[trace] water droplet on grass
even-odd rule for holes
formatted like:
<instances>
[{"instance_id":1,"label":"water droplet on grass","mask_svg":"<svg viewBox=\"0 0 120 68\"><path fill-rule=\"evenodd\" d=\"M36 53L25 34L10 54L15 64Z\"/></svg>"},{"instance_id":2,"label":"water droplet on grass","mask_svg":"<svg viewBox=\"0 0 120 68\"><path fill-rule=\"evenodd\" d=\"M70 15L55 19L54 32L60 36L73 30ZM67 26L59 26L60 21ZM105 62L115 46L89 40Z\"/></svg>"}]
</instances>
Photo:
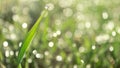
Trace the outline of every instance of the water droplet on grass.
<instances>
[{"instance_id":1,"label":"water droplet on grass","mask_svg":"<svg viewBox=\"0 0 120 68\"><path fill-rule=\"evenodd\" d=\"M46 51L44 53L46 56L50 54L48 53L50 52Z\"/></svg>"},{"instance_id":2,"label":"water droplet on grass","mask_svg":"<svg viewBox=\"0 0 120 68\"><path fill-rule=\"evenodd\" d=\"M37 54L37 50L33 50L32 52L34 55Z\"/></svg>"},{"instance_id":3,"label":"water droplet on grass","mask_svg":"<svg viewBox=\"0 0 120 68\"><path fill-rule=\"evenodd\" d=\"M96 46L94 45L93 44L92 49L95 50Z\"/></svg>"},{"instance_id":4,"label":"water droplet on grass","mask_svg":"<svg viewBox=\"0 0 120 68\"><path fill-rule=\"evenodd\" d=\"M60 35L61 33L61 31L59 30L55 32L57 33L55 34Z\"/></svg>"},{"instance_id":5,"label":"water droplet on grass","mask_svg":"<svg viewBox=\"0 0 120 68\"><path fill-rule=\"evenodd\" d=\"M114 30L112 33L112 36L116 36L116 32Z\"/></svg>"},{"instance_id":6,"label":"water droplet on grass","mask_svg":"<svg viewBox=\"0 0 120 68\"><path fill-rule=\"evenodd\" d=\"M57 33L53 33L53 37L57 37Z\"/></svg>"},{"instance_id":7,"label":"water droplet on grass","mask_svg":"<svg viewBox=\"0 0 120 68\"><path fill-rule=\"evenodd\" d=\"M54 43L53 42L49 42L48 46L51 47L55 46L54 45Z\"/></svg>"},{"instance_id":8,"label":"water droplet on grass","mask_svg":"<svg viewBox=\"0 0 120 68\"><path fill-rule=\"evenodd\" d=\"M86 68L91 68L91 66L92 65L88 64L87 63Z\"/></svg>"},{"instance_id":9,"label":"water droplet on grass","mask_svg":"<svg viewBox=\"0 0 120 68\"><path fill-rule=\"evenodd\" d=\"M34 56L36 56L36 58L43 58L43 55L38 53Z\"/></svg>"},{"instance_id":10,"label":"water droplet on grass","mask_svg":"<svg viewBox=\"0 0 120 68\"><path fill-rule=\"evenodd\" d=\"M50 11L54 9L54 5L52 3L48 3L47 5L46 3L45 9Z\"/></svg>"},{"instance_id":11,"label":"water droplet on grass","mask_svg":"<svg viewBox=\"0 0 120 68\"><path fill-rule=\"evenodd\" d=\"M91 27L91 23L90 22L86 22L85 25L86 28L90 28Z\"/></svg>"},{"instance_id":12,"label":"water droplet on grass","mask_svg":"<svg viewBox=\"0 0 120 68\"><path fill-rule=\"evenodd\" d=\"M5 51L5 56L8 57L10 56L8 55L10 55L8 50Z\"/></svg>"},{"instance_id":13,"label":"water droplet on grass","mask_svg":"<svg viewBox=\"0 0 120 68\"><path fill-rule=\"evenodd\" d=\"M73 68L78 68L77 65L74 65Z\"/></svg>"},{"instance_id":14,"label":"water droplet on grass","mask_svg":"<svg viewBox=\"0 0 120 68\"><path fill-rule=\"evenodd\" d=\"M30 57L28 60L28 63L32 63L32 59Z\"/></svg>"},{"instance_id":15,"label":"water droplet on grass","mask_svg":"<svg viewBox=\"0 0 120 68\"><path fill-rule=\"evenodd\" d=\"M10 55L13 56L14 55L14 51L10 51Z\"/></svg>"},{"instance_id":16,"label":"water droplet on grass","mask_svg":"<svg viewBox=\"0 0 120 68\"><path fill-rule=\"evenodd\" d=\"M4 41L3 44L4 47L8 47L8 42L6 41Z\"/></svg>"},{"instance_id":17,"label":"water droplet on grass","mask_svg":"<svg viewBox=\"0 0 120 68\"><path fill-rule=\"evenodd\" d=\"M27 28L27 23L23 23L22 26L22 28L25 28L23 29Z\"/></svg>"},{"instance_id":18,"label":"water droplet on grass","mask_svg":"<svg viewBox=\"0 0 120 68\"><path fill-rule=\"evenodd\" d=\"M81 60L82 63L84 63L84 60Z\"/></svg>"},{"instance_id":19,"label":"water droplet on grass","mask_svg":"<svg viewBox=\"0 0 120 68\"><path fill-rule=\"evenodd\" d=\"M21 47L22 43L21 41L19 44L19 47Z\"/></svg>"},{"instance_id":20,"label":"water droplet on grass","mask_svg":"<svg viewBox=\"0 0 120 68\"><path fill-rule=\"evenodd\" d=\"M113 46L110 46L109 49L111 52L114 50Z\"/></svg>"},{"instance_id":21,"label":"water droplet on grass","mask_svg":"<svg viewBox=\"0 0 120 68\"><path fill-rule=\"evenodd\" d=\"M103 19L107 19L108 17L108 13L107 12L103 12L102 15Z\"/></svg>"},{"instance_id":22,"label":"water droplet on grass","mask_svg":"<svg viewBox=\"0 0 120 68\"><path fill-rule=\"evenodd\" d=\"M58 61L62 61L62 56L58 55L57 57L56 55L56 60Z\"/></svg>"}]
</instances>

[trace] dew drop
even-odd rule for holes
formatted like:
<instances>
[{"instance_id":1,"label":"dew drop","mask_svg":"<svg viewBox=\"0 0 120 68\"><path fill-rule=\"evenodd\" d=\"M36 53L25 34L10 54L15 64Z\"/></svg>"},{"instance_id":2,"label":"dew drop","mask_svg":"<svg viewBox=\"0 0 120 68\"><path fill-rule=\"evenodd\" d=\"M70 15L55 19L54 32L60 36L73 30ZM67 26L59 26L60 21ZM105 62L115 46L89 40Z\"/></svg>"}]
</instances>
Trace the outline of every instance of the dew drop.
<instances>
[{"instance_id":1,"label":"dew drop","mask_svg":"<svg viewBox=\"0 0 120 68\"><path fill-rule=\"evenodd\" d=\"M114 50L113 46L110 46L109 49L111 52Z\"/></svg>"},{"instance_id":2,"label":"dew drop","mask_svg":"<svg viewBox=\"0 0 120 68\"><path fill-rule=\"evenodd\" d=\"M95 50L96 46L94 45L93 44L92 49Z\"/></svg>"},{"instance_id":3,"label":"dew drop","mask_svg":"<svg viewBox=\"0 0 120 68\"><path fill-rule=\"evenodd\" d=\"M91 66L92 65L88 64L87 63L86 68L91 68Z\"/></svg>"},{"instance_id":4,"label":"dew drop","mask_svg":"<svg viewBox=\"0 0 120 68\"><path fill-rule=\"evenodd\" d=\"M33 50L32 52L34 55L37 54L37 50Z\"/></svg>"},{"instance_id":5,"label":"dew drop","mask_svg":"<svg viewBox=\"0 0 120 68\"><path fill-rule=\"evenodd\" d=\"M54 43L53 42L49 42L48 46L49 44L49 47L53 47L54 45Z\"/></svg>"},{"instance_id":6,"label":"dew drop","mask_svg":"<svg viewBox=\"0 0 120 68\"><path fill-rule=\"evenodd\" d=\"M36 56L36 58L43 58L43 55L38 53L34 56Z\"/></svg>"},{"instance_id":7,"label":"dew drop","mask_svg":"<svg viewBox=\"0 0 120 68\"><path fill-rule=\"evenodd\" d=\"M112 33L112 36L116 36L116 32L114 30Z\"/></svg>"},{"instance_id":8,"label":"dew drop","mask_svg":"<svg viewBox=\"0 0 120 68\"><path fill-rule=\"evenodd\" d=\"M23 29L27 28L27 23L23 23L22 26L22 28L25 28Z\"/></svg>"},{"instance_id":9,"label":"dew drop","mask_svg":"<svg viewBox=\"0 0 120 68\"><path fill-rule=\"evenodd\" d=\"M62 56L58 55L57 57L56 55L56 60L58 61L62 61Z\"/></svg>"},{"instance_id":10,"label":"dew drop","mask_svg":"<svg viewBox=\"0 0 120 68\"><path fill-rule=\"evenodd\" d=\"M32 63L32 59L30 57L28 60L28 63Z\"/></svg>"},{"instance_id":11,"label":"dew drop","mask_svg":"<svg viewBox=\"0 0 120 68\"><path fill-rule=\"evenodd\" d=\"M60 35L61 33L61 31L59 30L55 32L57 33L55 34Z\"/></svg>"},{"instance_id":12,"label":"dew drop","mask_svg":"<svg viewBox=\"0 0 120 68\"><path fill-rule=\"evenodd\" d=\"M54 5L52 3L48 3L47 5L46 3L45 9L50 11L54 9Z\"/></svg>"},{"instance_id":13,"label":"dew drop","mask_svg":"<svg viewBox=\"0 0 120 68\"><path fill-rule=\"evenodd\" d=\"M53 33L53 37L57 37L57 33Z\"/></svg>"},{"instance_id":14,"label":"dew drop","mask_svg":"<svg viewBox=\"0 0 120 68\"><path fill-rule=\"evenodd\" d=\"M108 17L108 13L107 12L103 12L102 15L103 19L107 19Z\"/></svg>"},{"instance_id":15,"label":"dew drop","mask_svg":"<svg viewBox=\"0 0 120 68\"><path fill-rule=\"evenodd\" d=\"M48 53L50 52L46 51L44 53L46 56L50 54Z\"/></svg>"},{"instance_id":16,"label":"dew drop","mask_svg":"<svg viewBox=\"0 0 120 68\"><path fill-rule=\"evenodd\" d=\"M14 51L10 51L10 55L13 56L14 55Z\"/></svg>"},{"instance_id":17,"label":"dew drop","mask_svg":"<svg viewBox=\"0 0 120 68\"><path fill-rule=\"evenodd\" d=\"M8 46L8 42L6 41L4 41L3 44L4 47L7 47Z\"/></svg>"},{"instance_id":18,"label":"dew drop","mask_svg":"<svg viewBox=\"0 0 120 68\"><path fill-rule=\"evenodd\" d=\"M8 57L10 56L8 55L10 55L8 50L5 51L5 56Z\"/></svg>"},{"instance_id":19,"label":"dew drop","mask_svg":"<svg viewBox=\"0 0 120 68\"><path fill-rule=\"evenodd\" d=\"M73 68L78 68L77 65L74 65Z\"/></svg>"},{"instance_id":20,"label":"dew drop","mask_svg":"<svg viewBox=\"0 0 120 68\"><path fill-rule=\"evenodd\" d=\"M19 47L21 47L22 43L21 41L19 44Z\"/></svg>"},{"instance_id":21,"label":"dew drop","mask_svg":"<svg viewBox=\"0 0 120 68\"><path fill-rule=\"evenodd\" d=\"M91 27L91 23L90 22L86 22L85 25L86 28L90 28Z\"/></svg>"},{"instance_id":22,"label":"dew drop","mask_svg":"<svg viewBox=\"0 0 120 68\"><path fill-rule=\"evenodd\" d=\"M83 62L85 61L81 60L82 63L85 63Z\"/></svg>"}]
</instances>

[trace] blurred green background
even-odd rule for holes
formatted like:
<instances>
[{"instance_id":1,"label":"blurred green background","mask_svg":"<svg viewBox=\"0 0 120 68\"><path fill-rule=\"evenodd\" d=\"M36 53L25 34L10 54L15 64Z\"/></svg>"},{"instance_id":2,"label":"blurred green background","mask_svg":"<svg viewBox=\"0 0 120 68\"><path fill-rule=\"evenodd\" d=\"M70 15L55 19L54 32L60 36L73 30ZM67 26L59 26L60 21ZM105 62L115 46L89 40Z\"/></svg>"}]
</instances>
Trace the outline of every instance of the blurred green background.
<instances>
[{"instance_id":1,"label":"blurred green background","mask_svg":"<svg viewBox=\"0 0 120 68\"><path fill-rule=\"evenodd\" d=\"M23 61L22 64L23 68L119 68L120 66L120 13L120 1L118 0L0 0L0 68L15 68L16 66L16 60L18 53L18 51L26 34L30 29L38 18L42 12L45 8L48 8L48 12L42 21L39 27L39 29L32 43L28 53L27 52L28 56L25 56Z\"/></svg>"}]
</instances>

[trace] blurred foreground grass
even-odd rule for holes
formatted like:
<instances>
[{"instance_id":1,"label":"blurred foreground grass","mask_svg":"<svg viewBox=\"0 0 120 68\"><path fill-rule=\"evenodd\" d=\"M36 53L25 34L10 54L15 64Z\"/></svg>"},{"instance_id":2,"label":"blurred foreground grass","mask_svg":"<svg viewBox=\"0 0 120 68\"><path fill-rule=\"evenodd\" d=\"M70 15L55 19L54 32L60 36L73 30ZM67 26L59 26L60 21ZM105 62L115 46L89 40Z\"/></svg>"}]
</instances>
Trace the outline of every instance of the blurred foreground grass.
<instances>
[{"instance_id":1,"label":"blurred foreground grass","mask_svg":"<svg viewBox=\"0 0 120 68\"><path fill-rule=\"evenodd\" d=\"M40 14L44 10L45 6L49 6L49 11L42 21L37 32L37 34L34 39L28 53L28 57L25 56L23 61L22 64L23 68L119 68L120 66L120 48L120 16L120 1L118 0L86 0L0 0L0 68L15 68L17 64L16 57L17 59L19 49L26 34L31 28L35 22L38 18Z\"/></svg>"}]
</instances>

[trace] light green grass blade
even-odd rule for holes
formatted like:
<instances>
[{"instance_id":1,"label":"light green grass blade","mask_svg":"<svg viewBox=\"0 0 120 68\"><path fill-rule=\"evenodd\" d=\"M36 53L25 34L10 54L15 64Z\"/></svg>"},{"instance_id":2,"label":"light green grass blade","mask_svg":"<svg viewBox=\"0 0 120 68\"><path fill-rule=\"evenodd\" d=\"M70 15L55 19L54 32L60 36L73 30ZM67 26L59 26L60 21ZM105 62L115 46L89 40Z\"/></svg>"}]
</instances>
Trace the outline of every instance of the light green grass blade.
<instances>
[{"instance_id":1,"label":"light green grass blade","mask_svg":"<svg viewBox=\"0 0 120 68\"><path fill-rule=\"evenodd\" d=\"M20 65L19 63L18 68L22 68L21 63Z\"/></svg>"},{"instance_id":2,"label":"light green grass blade","mask_svg":"<svg viewBox=\"0 0 120 68\"><path fill-rule=\"evenodd\" d=\"M40 22L46 13L48 11L47 10L43 11L43 12L36 22L31 29L27 34L20 49L19 52L17 60L17 61L19 65L22 61L24 55L28 48L29 48L30 44L32 41L37 31L38 25L39 27Z\"/></svg>"}]
</instances>

